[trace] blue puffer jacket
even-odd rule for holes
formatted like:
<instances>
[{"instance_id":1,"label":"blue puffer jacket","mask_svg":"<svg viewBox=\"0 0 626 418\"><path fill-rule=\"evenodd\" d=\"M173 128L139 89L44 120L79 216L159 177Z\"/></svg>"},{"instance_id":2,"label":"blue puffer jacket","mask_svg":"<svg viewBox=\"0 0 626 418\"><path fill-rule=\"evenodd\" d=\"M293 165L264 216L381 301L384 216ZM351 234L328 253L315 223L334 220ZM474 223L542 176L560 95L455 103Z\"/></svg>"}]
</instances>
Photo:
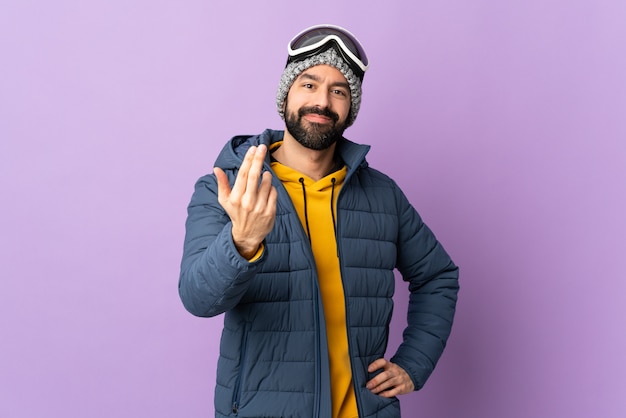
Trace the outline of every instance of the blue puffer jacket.
<instances>
[{"instance_id":1,"label":"blue puffer jacket","mask_svg":"<svg viewBox=\"0 0 626 418\"><path fill-rule=\"evenodd\" d=\"M312 253L306 234L286 191L274 175L273 182L279 194L275 226L265 241L265 250L259 259L250 263L239 255L232 241L230 220L218 202L215 176L207 175L198 181L189 207L179 289L184 306L194 315L208 317L225 313L218 364L215 403L216 417L331 417L330 383L324 316ZM349 170L337 202L337 244L345 293L349 351L360 417L400 417L399 399L387 399L371 393L364 385L374 376L367 371L368 364L385 355L393 307L394 269L398 269L411 291L407 326L402 344L390 360L405 369L414 381L416 389L421 388L433 370L449 336L455 310L458 288L458 269L392 179L367 166L365 158L369 147L341 139L337 149ZM269 144L282 139L284 132L268 130L258 136L233 138L223 149L215 164L224 169L233 183L244 154L251 145ZM265 169L271 171L268 158Z\"/></svg>"}]
</instances>

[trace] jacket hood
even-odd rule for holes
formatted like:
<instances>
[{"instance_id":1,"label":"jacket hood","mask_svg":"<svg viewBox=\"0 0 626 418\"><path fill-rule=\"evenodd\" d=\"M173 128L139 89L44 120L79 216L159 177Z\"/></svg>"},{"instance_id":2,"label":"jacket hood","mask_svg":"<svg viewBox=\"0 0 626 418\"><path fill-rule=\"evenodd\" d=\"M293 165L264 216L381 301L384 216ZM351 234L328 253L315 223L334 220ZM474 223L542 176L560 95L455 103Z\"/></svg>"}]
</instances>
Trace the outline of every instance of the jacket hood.
<instances>
[{"instance_id":1,"label":"jacket hood","mask_svg":"<svg viewBox=\"0 0 626 418\"><path fill-rule=\"evenodd\" d=\"M239 168L248 149L252 146L257 146L264 143L269 149L271 144L283 140L284 135L284 131L268 129L258 135L246 135L236 136L227 142L218 156L215 165L225 170L235 170ZM342 137L337 143L337 147L336 151L345 163L348 168L348 175L360 167L367 167L368 164L365 158L366 154L369 152L370 146L355 143ZM266 163L269 168L270 162L269 153L266 158Z\"/></svg>"}]
</instances>

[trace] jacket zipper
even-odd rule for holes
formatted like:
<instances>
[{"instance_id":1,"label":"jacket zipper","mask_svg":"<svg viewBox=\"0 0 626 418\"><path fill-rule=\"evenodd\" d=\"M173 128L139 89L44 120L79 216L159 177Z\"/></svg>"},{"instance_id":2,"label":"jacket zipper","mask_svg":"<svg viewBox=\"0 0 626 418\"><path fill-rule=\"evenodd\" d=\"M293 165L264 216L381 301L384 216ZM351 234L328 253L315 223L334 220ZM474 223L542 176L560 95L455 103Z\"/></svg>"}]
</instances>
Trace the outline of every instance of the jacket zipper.
<instances>
[{"instance_id":1,"label":"jacket zipper","mask_svg":"<svg viewBox=\"0 0 626 418\"><path fill-rule=\"evenodd\" d=\"M320 311L320 293L317 281L313 279L311 284L313 293L313 297L315 324L316 353L315 386L315 397L313 418L319 418L321 409L321 358L321 346L320 323L319 319ZM317 270L316 268L309 235L300 221L297 217L297 211L289 195L281 181L277 177L269 165L266 169L271 172L276 182L274 186L278 188L282 188L282 192L286 195L291 207L300 227L303 236L309 244L310 259L313 263L313 277L317 277ZM236 415L235 409L239 407L234 400L233 405L233 411Z\"/></svg>"},{"instance_id":2,"label":"jacket zipper","mask_svg":"<svg viewBox=\"0 0 626 418\"><path fill-rule=\"evenodd\" d=\"M240 366L239 371L236 382L234 387L232 403L232 410L233 414L237 415L239 411L239 404L241 396L243 376L247 351L248 325L244 326L244 334L242 344L242 352L240 362Z\"/></svg>"},{"instance_id":3,"label":"jacket zipper","mask_svg":"<svg viewBox=\"0 0 626 418\"><path fill-rule=\"evenodd\" d=\"M321 413L321 375L322 375L321 368L321 349L321 324L319 319L320 315L320 292L317 280L313 279L311 284L312 286L314 309L315 326L316 366L315 375L316 399L314 403L314 412L313 417L319 418ZM307 231L301 228L309 243L310 259L313 263L313 277L317 277L317 269L315 265L315 259L313 253L310 235L308 229L308 220L307 223ZM294 213L298 213L297 212L294 206Z\"/></svg>"},{"instance_id":4,"label":"jacket zipper","mask_svg":"<svg viewBox=\"0 0 626 418\"><path fill-rule=\"evenodd\" d=\"M316 362L317 366L316 371L316 398L315 406L314 417L319 417L321 409L320 403L321 397L321 350L321 344L319 316L319 295L317 289L317 285L313 284L315 295L315 310L316 332Z\"/></svg>"},{"instance_id":5,"label":"jacket zipper","mask_svg":"<svg viewBox=\"0 0 626 418\"><path fill-rule=\"evenodd\" d=\"M361 404L362 401L360 392L357 386L354 364L351 351L352 343L348 324L350 323L349 316L350 315L347 304L347 297L345 294L345 286L343 282L343 265L341 261L340 238L340 227L339 201L343 193L344 188L348 182L349 174L344 181L344 184L339 191L337 198L336 211L336 221L335 238L337 250L337 256L339 260L340 275L342 282L342 286L344 290L344 307L346 319L346 329L348 344L348 352L352 376L352 384L356 399L357 409L360 417L362 409Z\"/></svg>"}]
</instances>

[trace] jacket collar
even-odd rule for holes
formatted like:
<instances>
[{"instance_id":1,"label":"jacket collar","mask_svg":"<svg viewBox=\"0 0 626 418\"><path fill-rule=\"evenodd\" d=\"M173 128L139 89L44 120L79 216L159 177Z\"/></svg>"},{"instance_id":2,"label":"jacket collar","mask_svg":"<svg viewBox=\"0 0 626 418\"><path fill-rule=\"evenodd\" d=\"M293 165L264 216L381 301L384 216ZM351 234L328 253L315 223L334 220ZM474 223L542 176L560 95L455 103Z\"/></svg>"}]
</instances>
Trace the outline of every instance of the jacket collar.
<instances>
[{"instance_id":1,"label":"jacket collar","mask_svg":"<svg viewBox=\"0 0 626 418\"><path fill-rule=\"evenodd\" d=\"M233 169L237 169L240 165L246 152L250 146L257 146L264 143L268 148L274 143L283 140L284 135L284 131L280 130L275 130L267 129L260 134L255 136L247 135L235 136L224 146L216 161L216 165L224 170ZM365 158L370 149L369 145L358 144L342 137L337 143L337 151L347 167L349 176L359 168L367 167L368 164ZM268 168L270 163L269 154L266 163Z\"/></svg>"}]
</instances>

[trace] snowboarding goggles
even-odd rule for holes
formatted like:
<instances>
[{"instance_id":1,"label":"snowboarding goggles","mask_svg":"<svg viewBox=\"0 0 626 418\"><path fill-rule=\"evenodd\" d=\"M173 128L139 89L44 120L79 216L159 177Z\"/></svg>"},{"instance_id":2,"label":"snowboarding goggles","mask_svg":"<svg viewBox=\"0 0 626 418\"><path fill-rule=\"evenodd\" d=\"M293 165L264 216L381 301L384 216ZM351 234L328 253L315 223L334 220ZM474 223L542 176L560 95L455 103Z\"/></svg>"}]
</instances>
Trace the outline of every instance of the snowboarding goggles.
<instances>
[{"instance_id":1,"label":"snowboarding goggles","mask_svg":"<svg viewBox=\"0 0 626 418\"><path fill-rule=\"evenodd\" d=\"M341 27L333 25L317 25L306 29L294 37L288 44L288 63L314 55L327 47L332 42L339 47L339 51L352 67L362 76L369 67L368 59L363 48L355 36L345 29Z\"/></svg>"}]
</instances>

